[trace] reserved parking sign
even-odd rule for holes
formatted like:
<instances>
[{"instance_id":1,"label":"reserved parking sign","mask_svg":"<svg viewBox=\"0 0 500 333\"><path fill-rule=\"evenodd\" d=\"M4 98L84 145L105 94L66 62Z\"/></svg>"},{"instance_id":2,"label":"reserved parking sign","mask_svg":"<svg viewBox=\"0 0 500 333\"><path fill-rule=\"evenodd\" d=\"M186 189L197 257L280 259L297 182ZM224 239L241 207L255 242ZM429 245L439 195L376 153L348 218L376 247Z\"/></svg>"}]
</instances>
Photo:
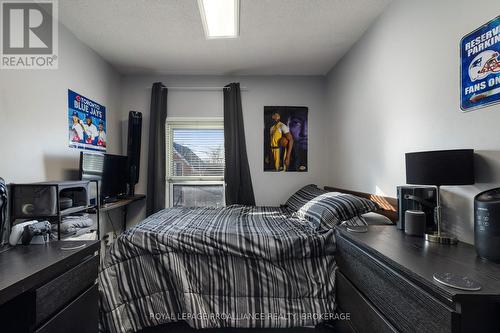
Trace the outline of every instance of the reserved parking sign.
<instances>
[{"instance_id":1,"label":"reserved parking sign","mask_svg":"<svg viewBox=\"0 0 500 333\"><path fill-rule=\"evenodd\" d=\"M461 109L465 112L495 104L500 102L500 15L462 38L460 45L461 61Z\"/></svg>"}]
</instances>

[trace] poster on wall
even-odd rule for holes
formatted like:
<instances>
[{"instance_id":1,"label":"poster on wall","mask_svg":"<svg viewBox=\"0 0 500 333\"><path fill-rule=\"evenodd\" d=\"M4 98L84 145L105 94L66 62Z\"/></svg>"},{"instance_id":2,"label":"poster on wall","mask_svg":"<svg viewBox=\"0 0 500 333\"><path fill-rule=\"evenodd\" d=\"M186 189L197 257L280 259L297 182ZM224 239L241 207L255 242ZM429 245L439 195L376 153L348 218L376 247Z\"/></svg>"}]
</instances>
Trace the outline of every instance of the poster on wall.
<instances>
[{"instance_id":1,"label":"poster on wall","mask_svg":"<svg viewBox=\"0 0 500 333\"><path fill-rule=\"evenodd\" d=\"M470 111L500 102L500 15L462 38L460 45L461 63L461 107L462 111Z\"/></svg>"},{"instance_id":2,"label":"poster on wall","mask_svg":"<svg viewBox=\"0 0 500 333\"><path fill-rule=\"evenodd\" d=\"M102 151L106 151L107 140L106 139L106 108L100 104L71 90L68 90L68 107L69 141L69 147L83 149Z\"/></svg>"},{"instance_id":3,"label":"poster on wall","mask_svg":"<svg viewBox=\"0 0 500 333\"><path fill-rule=\"evenodd\" d=\"M308 152L308 133L307 129L308 123L308 107L279 106L264 106L264 171L275 172L308 172L308 162L307 158Z\"/></svg>"}]
</instances>

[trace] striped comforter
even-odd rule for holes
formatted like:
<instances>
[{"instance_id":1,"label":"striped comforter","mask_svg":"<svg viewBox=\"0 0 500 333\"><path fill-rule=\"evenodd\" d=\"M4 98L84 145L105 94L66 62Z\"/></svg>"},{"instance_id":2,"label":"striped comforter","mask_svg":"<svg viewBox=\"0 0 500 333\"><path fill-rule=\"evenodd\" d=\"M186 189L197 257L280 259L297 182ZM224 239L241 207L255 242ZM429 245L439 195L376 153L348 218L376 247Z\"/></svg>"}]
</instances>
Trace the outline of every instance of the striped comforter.
<instances>
[{"instance_id":1,"label":"striped comforter","mask_svg":"<svg viewBox=\"0 0 500 333\"><path fill-rule=\"evenodd\" d=\"M285 208L232 206L223 208L173 208L163 210L151 216L119 237L107 253L99 277L101 316L101 330L112 332L133 332L142 328L169 322L183 320L195 328L236 327L281 327L310 326L332 317L335 309L335 263L334 259L335 243L333 230L315 231L304 221L293 217Z\"/></svg>"}]
</instances>

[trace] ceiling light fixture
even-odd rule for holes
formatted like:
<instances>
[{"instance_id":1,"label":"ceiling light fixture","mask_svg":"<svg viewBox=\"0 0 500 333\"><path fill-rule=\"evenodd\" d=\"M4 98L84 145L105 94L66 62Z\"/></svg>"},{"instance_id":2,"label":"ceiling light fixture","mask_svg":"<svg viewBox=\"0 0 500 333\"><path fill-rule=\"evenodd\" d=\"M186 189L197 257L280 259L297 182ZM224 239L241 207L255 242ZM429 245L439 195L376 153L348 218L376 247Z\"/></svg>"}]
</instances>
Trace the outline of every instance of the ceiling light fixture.
<instances>
[{"instance_id":1,"label":"ceiling light fixture","mask_svg":"<svg viewBox=\"0 0 500 333\"><path fill-rule=\"evenodd\" d=\"M239 6L240 0L198 0L198 4L206 37L209 39L220 38L236 38L239 34Z\"/></svg>"}]
</instances>

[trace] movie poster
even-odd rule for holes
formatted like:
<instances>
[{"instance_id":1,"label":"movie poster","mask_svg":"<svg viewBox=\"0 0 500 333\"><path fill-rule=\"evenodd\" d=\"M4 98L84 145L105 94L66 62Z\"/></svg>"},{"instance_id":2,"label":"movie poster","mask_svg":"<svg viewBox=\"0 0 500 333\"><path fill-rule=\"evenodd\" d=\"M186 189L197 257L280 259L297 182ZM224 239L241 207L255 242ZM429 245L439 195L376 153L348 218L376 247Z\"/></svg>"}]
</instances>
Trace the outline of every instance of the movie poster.
<instances>
[{"instance_id":1,"label":"movie poster","mask_svg":"<svg viewBox=\"0 0 500 333\"><path fill-rule=\"evenodd\" d=\"M308 124L308 107L273 106L264 106L264 171L275 172L308 172L308 134L307 130Z\"/></svg>"},{"instance_id":2,"label":"movie poster","mask_svg":"<svg viewBox=\"0 0 500 333\"><path fill-rule=\"evenodd\" d=\"M68 90L68 113L69 135L69 147L92 150L102 151L106 151L107 142L106 133L106 108L103 106L71 90Z\"/></svg>"},{"instance_id":3,"label":"movie poster","mask_svg":"<svg viewBox=\"0 0 500 333\"><path fill-rule=\"evenodd\" d=\"M484 25L462 38L460 45L461 61L461 109L464 111L469 111L490 105L495 104L500 102L500 15Z\"/></svg>"}]
</instances>

